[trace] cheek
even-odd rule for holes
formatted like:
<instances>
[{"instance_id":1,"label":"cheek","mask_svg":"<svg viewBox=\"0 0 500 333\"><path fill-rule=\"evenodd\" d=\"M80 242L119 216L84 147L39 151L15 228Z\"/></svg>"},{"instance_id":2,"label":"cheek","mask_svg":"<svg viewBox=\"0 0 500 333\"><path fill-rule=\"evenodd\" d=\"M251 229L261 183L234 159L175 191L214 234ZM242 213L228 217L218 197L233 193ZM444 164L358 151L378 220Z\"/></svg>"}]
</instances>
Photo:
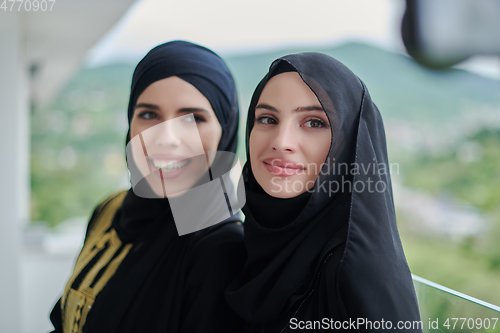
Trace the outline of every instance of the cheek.
<instances>
[{"instance_id":1,"label":"cheek","mask_svg":"<svg viewBox=\"0 0 500 333\"><path fill-rule=\"evenodd\" d=\"M260 144L259 142L260 136L255 134L255 130L254 128L250 134L249 143L249 151L250 163L252 171L253 174L255 178L260 180L260 173L258 167L257 169L258 161L257 163L259 154L260 155L258 152Z\"/></svg>"},{"instance_id":2,"label":"cheek","mask_svg":"<svg viewBox=\"0 0 500 333\"><path fill-rule=\"evenodd\" d=\"M251 162L256 161L260 156L266 149L267 143L267 139L265 133L259 132L260 131L253 129L250 135L249 144L250 156Z\"/></svg>"},{"instance_id":3,"label":"cheek","mask_svg":"<svg viewBox=\"0 0 500 333\"><path fill-rule=\"evenodd\" d=\"M318 167L315 169L319 172L321 165L325 162L329 152L330 144L331 137L329 133L325 133L314 137L309 136L303 141L305 144L305 155L308 162L313 164Z\"/></svg>"},{"instance_id":4,"label":"cheek","mask_svg":"<svg viewBox=\"0 0 500 333\"><path fill-rule=\"evenodd\" d=\"M130 128L130 133L131 139L140 134L142 138L141 142L143 143L143 148L147 151L153 147L154 145L155 139L157 135L150 135L152 134L146 131L155 125L149 124L141 123L141 121L136 121L132 120ZM158 133L156 129L156 132L152 132L154 133Z\"/></svg>"},{"instance_id":5,"label":"cheek","mask_svg":"<svg viewBox=\"0 0 500 333\"><path fill-rule=\"evenodd\" d=\"M130 124L130 137L133 138L138 134L140 133L138 129L138 125L136 120L135 122L135 118L133 118Z\"/></svg>"},{"instance_id":6,"label":"cheek","mask_svg":"<svg viewBox=\"0 0 500 333\"><path fill-rule=\"evenodd\" d=\"M133 138L139 134L143 133L146 130L154 125L150 123L145 123L140 121L142 120L134 118L133 118L130 125L130 137ZM145 140L144 134L143 136L143 140Z\"/></svg>"},{"instance_id":7,"label":"cheek","mask_svg":"<svg viewBox=\"0 0 500 333\"><path fill-rule=\"evenodd\" d=\"M221 138L222 132L220 125L217 123L211 123L209 124L205 124L202 126L198 126L198 130L203 147L205 151L217 151L218 146Z\"/></svg>"}]
</instances>

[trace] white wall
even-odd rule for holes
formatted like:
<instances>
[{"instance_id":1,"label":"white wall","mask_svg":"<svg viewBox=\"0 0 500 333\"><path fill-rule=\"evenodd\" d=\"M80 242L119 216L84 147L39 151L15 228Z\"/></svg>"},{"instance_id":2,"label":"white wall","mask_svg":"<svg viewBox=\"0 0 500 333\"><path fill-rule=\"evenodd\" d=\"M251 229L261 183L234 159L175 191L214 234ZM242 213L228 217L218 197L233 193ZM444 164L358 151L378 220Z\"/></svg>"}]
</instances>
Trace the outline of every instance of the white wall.
<instances>
[{"instance_id":1,"label":"white wall","mask_svg":"<svg viewBox=\"0 0 500 333\"><path fill-rule=\"evenodd\" d=\"M0 215L0 326L0 332L21 332L20 270L21 227L29 218L28 200L29 196L29 118L27 74L23 59L23 53L21 21L20 13L16 12L1 13L0 26Z\"/></svg>"},{"instance_id":2,"label":"white wall","mask_svg":"<svg viewBox=\"0 0 500 333\"><path fill-rule=\"evenodd\" d=\"M22 327L22 333L40 333L52 331L53 327L49 319L49 315L56 302L61 295L75 263L77 253L68 253L54 254L27 252L25 251L21 257L21 297L22 311L21 309ZM0 323L0 332L4 332L2 325ZM9 332L19 332L17 331L5 331L5 333Z\"/></svg>"}]
</instances>

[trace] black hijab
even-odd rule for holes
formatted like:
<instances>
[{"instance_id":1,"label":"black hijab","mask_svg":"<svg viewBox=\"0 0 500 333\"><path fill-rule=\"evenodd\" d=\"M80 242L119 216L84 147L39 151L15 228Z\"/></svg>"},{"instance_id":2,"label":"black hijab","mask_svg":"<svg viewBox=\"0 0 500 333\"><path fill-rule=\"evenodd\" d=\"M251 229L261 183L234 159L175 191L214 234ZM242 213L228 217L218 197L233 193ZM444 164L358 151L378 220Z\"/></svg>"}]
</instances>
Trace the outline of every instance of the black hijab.
<instances>
[{"instance_id":1,"label":"black hijab","mask_svg":"<svg viewBox=\"0 0 500 333\"><path fill-rule=\"evenodd\" d=\"M117 232L123 243L132 243L133 247L106 286L98 295L85 325L85 331L98 332L177 332L189 313L202 313L203 309L197 308L188 309L184 308L190 302L185 293L187 278L200 279L199 283L216 284L224 283L224 278L234 276L228 263L224 263L220 272L212 273L213 267L203 267L203 263L198 263L197 268L205 273L195 277L188 273L193 269L191 260L204 260L192 256L193 247L208 233L214 237L223 237L227 229L220 228L228 222L241 220L237 214L214 226L182 236L178 236L168 198L145 198L137 195L130 189L112 221L112 226ZM222 128L222 136L217 150L235 153L237 145L238 105L234 81L228 68L220 57L204 47L184 41L175 41L160 45L152 49L138 64L133 75L128 111L128 119L130 124L138 96L152 83L171 76L176 76L195 86L209 101ZM229 325L230 317L221 304L220 321ZM137 171L133 160L127 160L128 166L132 174ZM208 295L205 290L205 295L195 295L191 297L207 297L211 302L216 295ZM232 253L220 257L229 260L240 253ZM237 243L237 237L233 237L229 242ZM241 232L231 227L234 235ZM224 166L231 167L227 159L222 162L228 164ZM129 131L126 142L131 140Z\"/></svg>"},{"instance_id":2,"label":"black hijab","mask_svg":"<svg viewBox=\"0 0 500 333\"><path fill-rule=\"evenodd\" d=\"M248 201L243 209L245 216L245 240L248 256L243 272L227 289L226 298L231 307L248 322L254 324L269 324L284 315L311 291L313 281L325 259L340 244L345 244L336 279L338 295L330 295L346 309L346 318L366 318L370 320L419 320L419 315L415 292L397 229L384 129L379 111L371 100L364 83L345 66L329 56L317 53L302 53L283 57L273 62L268 73L258 85L252 98L248 114L246 137L247 159L243 172ZM278 199L262 193L252 173L249 154L249 139L255 120L255 108L264 87L272 76L291 70L296 71L317 97L329 119L331 130L331 144L328 156L315 184L310 191L291 199ZM266 218L260 218L264 206L275 209L273 218L282 220L273 224ZM295 206L295 213L292 219L286 211ZM373 190L376 183L380 191ZM371 181L371 191L366 188ZM386 173L379 171L385 166Z\"/></svg>"}]
</instances>

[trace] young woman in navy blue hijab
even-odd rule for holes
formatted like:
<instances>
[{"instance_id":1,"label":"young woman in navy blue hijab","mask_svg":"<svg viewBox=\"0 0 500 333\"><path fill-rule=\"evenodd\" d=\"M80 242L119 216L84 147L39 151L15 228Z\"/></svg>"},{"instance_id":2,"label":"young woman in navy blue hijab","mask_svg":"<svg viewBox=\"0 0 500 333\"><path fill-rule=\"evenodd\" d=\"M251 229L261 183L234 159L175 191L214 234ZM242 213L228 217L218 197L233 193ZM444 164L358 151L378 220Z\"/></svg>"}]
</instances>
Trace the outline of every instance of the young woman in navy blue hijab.
<instances>
[{"instance_id":1,"label":"young woman in navy blue hijab","mask_svg":"<svg viewBox=\"0 0 500 333\"><path fill-rule=\"evenodd\" d=\"M302 53L283 57L273 62L268 73L256 88L249 108L246 133L247 161L243 173L247 197L243 211L245 215L245 243L248 255L243 271L227 289L226 298L232 309L247 321L243 332L320 332L333 331L356 332L421 332L419 312L411 276L397 229L385 134L381 116L362 81L345 66L327 55L316 53Z\"/></svg>"},{"instance_id":2,"label":"young woman in navy blue hijab","mask_svg":"<svg viewBox=\"0 0 500 333\"><path fill-rule=\"evenodd\" d=\"M242 227L237 214L207 228L179 236L168 199L160 195L154 196L155 188L145 176L131 189L112 196L98 206L90 219L84 245L62 296L50 315L56 332L101 332L105 333L146 332L192 333L199 332L238 332L240 319L229 309L222 292L240 269L245 256ZM239 114L234 81L224 61L210 50L192 43L177 41L156 46L143 58L134 71L128 110L129 130L126 143L140 136L143 143L146 139L146 131L154 126L179 117L197 127L204 150L235 153L237 145L237 134ZM171 163L172 155L149 156L151 168L162 175L162 180L188 174L196 163L190 158ZM169 135L155 138L151 147L180 147ZM127 161L132 178L138 173L138 162L128 154ZM191 179L198 185L204 182ZM197 203L189 203L195 208ZM213 199L206 196L205 201Z\"/></svg>"}]
</instances>

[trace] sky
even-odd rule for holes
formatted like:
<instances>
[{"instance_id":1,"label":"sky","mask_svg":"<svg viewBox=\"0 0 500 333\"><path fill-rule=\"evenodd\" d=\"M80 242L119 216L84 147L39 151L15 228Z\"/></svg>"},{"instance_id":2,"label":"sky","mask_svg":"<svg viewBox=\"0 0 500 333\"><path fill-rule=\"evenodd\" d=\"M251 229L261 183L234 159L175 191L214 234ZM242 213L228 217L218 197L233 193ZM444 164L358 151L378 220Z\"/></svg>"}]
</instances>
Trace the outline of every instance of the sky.
<instances>
[{"instance_id":1,"label":"sky","mask_svg":"<svg viewBox=\"0 0 500 333\"><path fill-rule=\"evenodd\" d=\"M114 27L90 50L86 62L89 67L117 61L137 61L153 47L166 41L178 39L188 40L209 47L223 56L237 54L263 51L298 45L305 46L335 45L351 41L362 41L395 52L405 52L400 32L401 21L405 7L405 0L244 0L138 0ZM483 75L500 79L500 58L482 56L462 63L459 67L467 69Z\"/></svg>"}]
</instances>

